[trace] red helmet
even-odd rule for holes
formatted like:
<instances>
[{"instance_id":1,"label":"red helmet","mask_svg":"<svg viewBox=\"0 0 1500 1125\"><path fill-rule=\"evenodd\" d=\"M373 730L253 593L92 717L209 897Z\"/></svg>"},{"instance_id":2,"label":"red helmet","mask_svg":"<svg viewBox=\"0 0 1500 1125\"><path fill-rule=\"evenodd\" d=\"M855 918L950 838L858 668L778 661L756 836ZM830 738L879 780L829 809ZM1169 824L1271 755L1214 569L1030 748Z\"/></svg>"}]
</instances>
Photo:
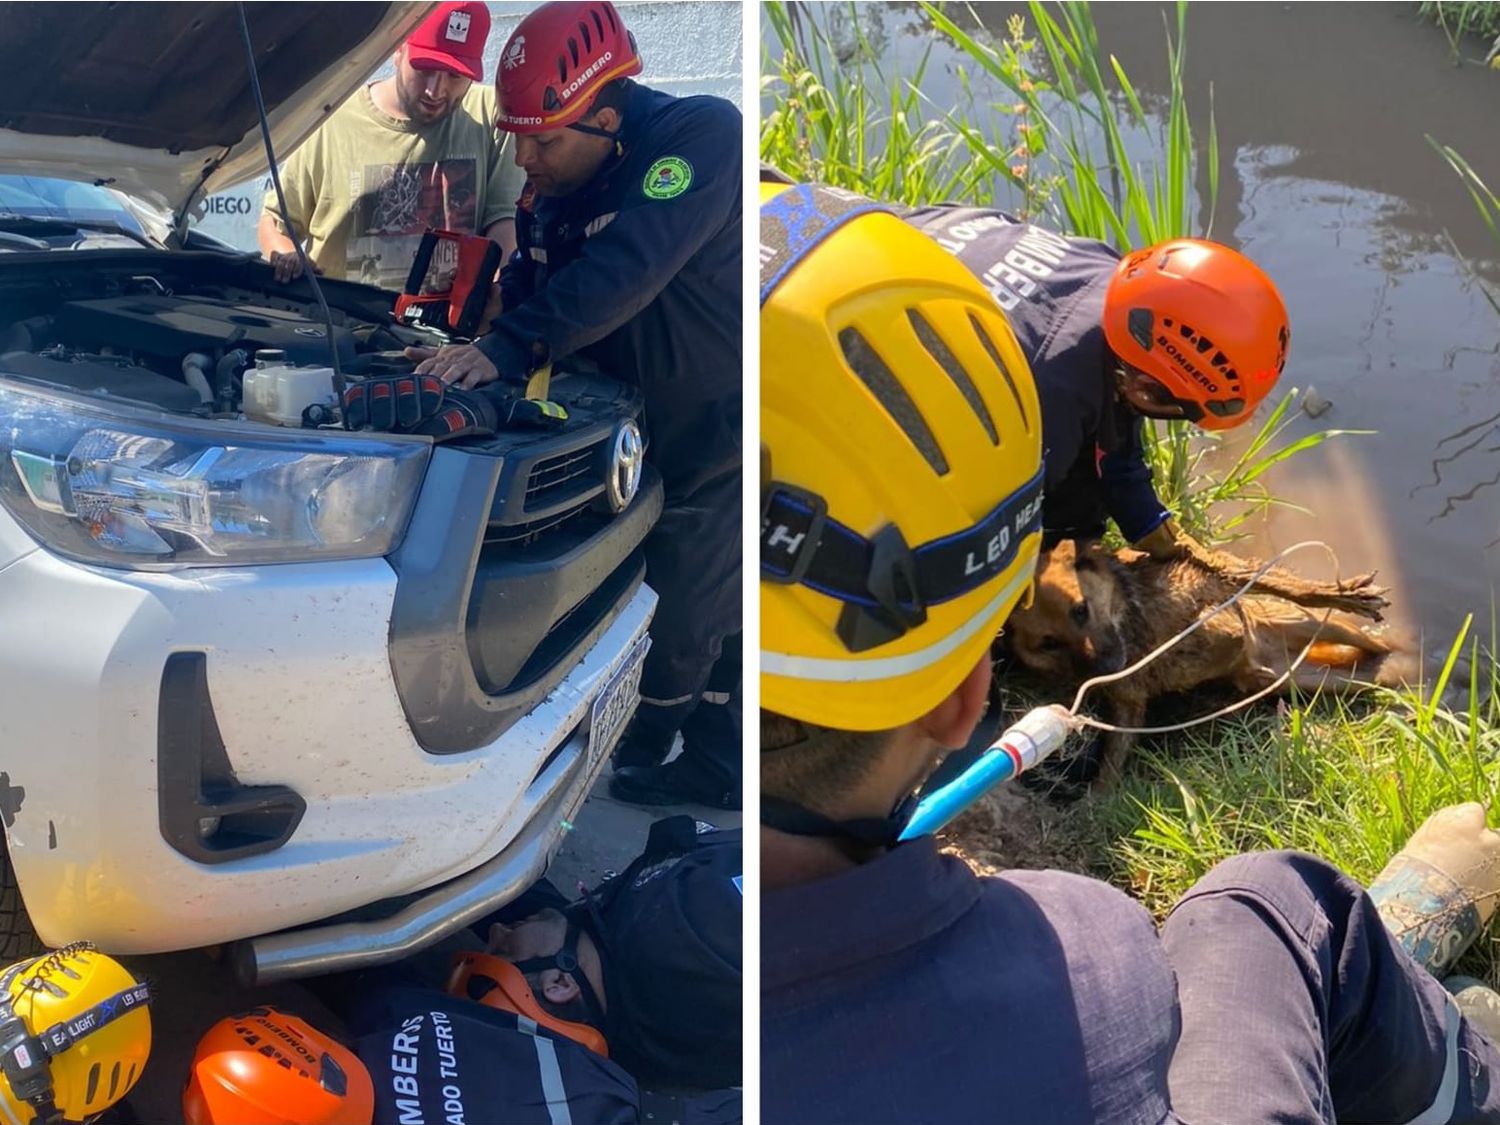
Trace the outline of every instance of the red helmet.
<instances>
[{"instance_id":1,"label":"red helmet","mask_svg":"<svg viewBox=\"0 0 1500 1125\"><path fill-rule=\"evenodd\" d=\"M598 91L614 80L639 74L643 68L634 40L610 0L557 1L543 5L525 17L507 41L497 68L498 128L504 131L527 134L546 132L569 126L587 114Z\"/></svg>"},{"instance_id":2,"label":"red helmet","mask_svg":"<svg viewBox=\"0 0 1500 1125\"><path fill-rule=\"evenodd\" d=\"M1247 258L1226 246L1203 240L1179 238L1129 254L1118 264L1106 294L1103 319L1107 343L1128 369L1122 388L1128 399L1145 413L1161 417L1184 417L1209 430L1230 429L1246 421L1276 383L1285 362L1289 341L1288 317L1281 296L1268 276Z\"/></svg>"},{"instance_id":3,"label":"red helmet","mask_svg":"<svg viewBox=\"0 0 1500 1125\"><path fill-rule=\"evenodd\" d=\"M185 1125L371 1125L374 1108L373 1083L366 1068L352 1052L294 1016L265 1007L219 1021L200 1039L182 1102Z\"/></svg>"},{"instance_id":4,"label":"red helmet","mask_svg":"<svg viewBox=\"0 0 1500 1125\"><path fill-rule=\"evenodd\" d=\"M455 955L447 990L451 995L476 1001L484 1005L523 1016L552 1031L578 1042L601 1056L608 1057L607 1043L601 1032L589 1024L565 1020L551 1014L537 1001L523 973L514 963L487 953L464 952Z\"/></svg>"}]
</instances>

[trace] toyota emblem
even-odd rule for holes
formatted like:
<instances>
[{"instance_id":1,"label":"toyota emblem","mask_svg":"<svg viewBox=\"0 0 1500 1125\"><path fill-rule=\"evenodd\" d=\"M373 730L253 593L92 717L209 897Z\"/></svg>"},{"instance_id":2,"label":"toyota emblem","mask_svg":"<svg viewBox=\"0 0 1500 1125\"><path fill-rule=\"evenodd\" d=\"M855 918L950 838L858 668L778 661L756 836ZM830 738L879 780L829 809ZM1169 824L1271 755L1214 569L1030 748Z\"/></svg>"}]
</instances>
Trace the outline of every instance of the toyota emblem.
<instances>
[{"instance_id":1,"label":"toyota emblem","mask_svg":"<svg viewBox=\"0 0 1500 1125\"><path fill-rule=\"evenodd\" d=\"M619 424L613 435L612 448L606 483L606 493L612 511L616 513L623 511L633 500L639 488L643 470L644 445L639 427L633 420L627 419Z\"/></svg>"}]
</instances>

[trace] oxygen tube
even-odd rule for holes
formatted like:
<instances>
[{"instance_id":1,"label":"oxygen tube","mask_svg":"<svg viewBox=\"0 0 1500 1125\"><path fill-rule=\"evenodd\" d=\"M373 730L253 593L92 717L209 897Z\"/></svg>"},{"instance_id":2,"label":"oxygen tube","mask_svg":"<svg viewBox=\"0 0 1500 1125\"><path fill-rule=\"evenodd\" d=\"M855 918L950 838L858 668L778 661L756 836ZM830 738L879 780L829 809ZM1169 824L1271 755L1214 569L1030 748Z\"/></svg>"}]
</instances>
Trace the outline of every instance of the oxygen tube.
<instances>
[{"instance_id":1,"label":"oxygen tube","mask_svg":"<svg viewBox=\"0 0 1500 1125\"><path fill-rule=\"evenodd\" d=\"M1259 701L1285 684L1302 664L1319 636L1316 631L1287 670L1268 686L1242 700L1199 718L1163 727L1131 728L1114 726L1078 713L1086 694L1096 686L1124 679L1152 662L1219 613L1234 605L1268 572L1287 556L1306 547L1320 547L1334 557L1326 542L1305 540L1284 550L1260 567L1235 593L1197 618L1194 622L1134 664L1118 672L1092 678L1081 685L1070 707L1054 704L1033 709L1006 730L982 755L956 778L921 798L898 838L898 843L938 832L992 788L1037 765L1064 745L1070 733L1087 727L1109 732L1151 734L1174 732L1210 722ZM1323 616L1323 625L1332 614L1331 608Z\"/></svg>"}]
</instances>

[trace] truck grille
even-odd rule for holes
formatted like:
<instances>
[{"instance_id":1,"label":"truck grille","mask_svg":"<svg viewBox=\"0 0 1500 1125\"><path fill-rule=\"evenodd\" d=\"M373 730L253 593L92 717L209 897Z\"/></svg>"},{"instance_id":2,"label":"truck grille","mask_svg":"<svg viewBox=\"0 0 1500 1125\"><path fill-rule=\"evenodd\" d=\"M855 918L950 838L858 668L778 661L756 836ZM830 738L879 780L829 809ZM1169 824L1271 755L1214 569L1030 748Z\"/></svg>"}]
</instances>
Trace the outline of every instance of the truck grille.
<instances>
[{"instance_id":1,"label":"truck grille","mask_svg":"<svg viewBox=\"0 0 1500 1125\"><path fill-rule=\"evenodd\" d=\"M524 494L523 509L527 512L532 512L554 504L573 494L591 487L597 483L600 443L542 459L531 469Z\"/></svg>"},{"instance_id":2,"label":"truck grille","mask_svg":"<svg viewBox=\"0 0 1500 1125\"><path fill-rule=\"evenodd\" d=\"M556 514L519 524L491 526L484 537L485 546L504 545L514 548L522 548L532 545L542 536L560 527L586 510L589 505L585 502Z\"/></svg>"}]
</instances>

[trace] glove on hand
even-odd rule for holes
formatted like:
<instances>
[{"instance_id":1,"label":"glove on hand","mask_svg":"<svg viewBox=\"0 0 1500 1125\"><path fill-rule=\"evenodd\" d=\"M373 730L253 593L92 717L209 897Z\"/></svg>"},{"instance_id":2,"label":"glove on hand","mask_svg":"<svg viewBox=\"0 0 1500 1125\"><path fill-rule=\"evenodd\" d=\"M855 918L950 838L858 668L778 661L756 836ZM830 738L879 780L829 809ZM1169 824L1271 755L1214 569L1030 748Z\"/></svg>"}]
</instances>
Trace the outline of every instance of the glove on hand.
<instances>
[{"instance_id":1,"label":"glove on hand","mask_svg":"<svg viewBox=\"0 0 1500 1125\"><path fill-rule=\"evenodd\" d=\"M343 397L343 425L346 430L372 430L380 432L413 432L417 426L437 413L445 398L443 382L435 376L406 374L368 378L346 385Z\"/></svg>"},{"instance_id":2,"label":"glove on hand","mask_svg":"<svg viewBox=\"0 0 1500 1125\"><path fill-rule=\"evenodd\" d=\"M490 399L480 392L464 391L454 387L447 387L440 409L431 417L425 420L411 432L431 436L438 442L473 436L488 436L494 434L498 427L497 411Z\"/></svg>"},{"instance_id":3,"label":"glove on hand","mask_svg":"<svg viewBox=\"0 0 1500 1125\"><path fill-rule=\"evenodd\" d=\"M567 422L568 414L565 408L558 403L543 399L515 398L510 401L506 411L505 421L507 425L529 425L541 428L559 428Z\"/></svg>"}]
</instances>

